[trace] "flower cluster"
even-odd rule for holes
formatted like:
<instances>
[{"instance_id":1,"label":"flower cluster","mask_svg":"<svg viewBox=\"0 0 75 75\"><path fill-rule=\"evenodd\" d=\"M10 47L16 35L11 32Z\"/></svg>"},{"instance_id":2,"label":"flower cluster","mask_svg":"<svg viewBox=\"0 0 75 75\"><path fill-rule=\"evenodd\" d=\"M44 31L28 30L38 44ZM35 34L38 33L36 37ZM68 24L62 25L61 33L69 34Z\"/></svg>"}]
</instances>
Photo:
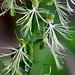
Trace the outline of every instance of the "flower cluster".
<instances>
[{"instance_id":1,"label":"flower cluster","mask_svg":"<svg viewBox=\"0 0 75 75\"><path fill-rule=\"evenodd\" d=\"M32 6L29 10L26 6L25 8L17 5L16 0L4 0L3 4L2 2L2 6L1 8L3 12L0 15L0 16L4 14L9 10L10 10L10 14L11 16L15 16L15 13L18 13L23 15L25 15L16 21L17 26L19 25L21 26L21 30L20 30L24 38L26 39L26 36L29 35L28 37L30 38L28 40L25 44L24 40L21 40L21 45L20 43L19 49L11 48L13 47L5 48L8 49L12 49L13 51L12 53L8 54L1 54L0 57L2 57L10 55L15 54L10 60L10 64L4 69L2 70L6 72L5 75L12 70L13 70L13 71L12 75L13 75L18 72L16 71L19 70L19 66L21 59L29 68L30 66L31 65L27 63L26 60L31 61L29 62L33 62L29 59L33 59L28 57L32 57L35 51L36 50L33 50L35 45L37 45L33 42L37 41L37 38L38 40L41 33L41 38L44 43L47 44L47 45L55 60L57 68L60 69L62 69L61 63L64 64L63 59L65 55L65 54L62 53L62 51L64 52L66 48L60 43L57 37L56 32L57 32L65 38L69 40L73 40L72 39L71 35L70 35L72 31L70 31L70 26L69 28L68 24L70 21L68 20L68 16L66 12L66 11L70 14L74 13L75 10L70 6L69 0L66 0L66 2L63 2L59 0L49 0L51 1L47 0L46 2L46 6L47 4L50 8L50 6L54 5L56 9L54 14L49 11L48 9L42 8L39 7L40 3L44 0L31 0L32 4ZM54 20L56 17L55 18L55 13L57 13L59 17L60 24L55 24ZM38 34L34 40L31 39L31 35L32 37L36 34ZM74 5L75 5L75 1L74 0L70 0L70 2ZM23 4L25 3L21 0L18 0ZM44 17L43 18L43 14L48 15ZM27 50L29 49L29 51L26 52L26 50ZM26 45L28 48L28 49L26 49ZM25 49L25 52L22 50ZM27 43L31 43L29 44L27 45ZM32 30L35 29L35 31ZM35 32L36 31L38 32Z\"/></svg>"}]
</instances>

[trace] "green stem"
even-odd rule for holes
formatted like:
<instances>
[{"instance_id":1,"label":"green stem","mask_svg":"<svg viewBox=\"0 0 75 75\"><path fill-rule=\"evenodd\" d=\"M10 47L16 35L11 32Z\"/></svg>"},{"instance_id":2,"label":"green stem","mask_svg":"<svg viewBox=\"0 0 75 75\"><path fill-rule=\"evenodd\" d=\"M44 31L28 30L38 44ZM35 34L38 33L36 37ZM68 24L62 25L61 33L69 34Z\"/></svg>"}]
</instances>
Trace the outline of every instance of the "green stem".
<instances>
[{"instance_id":1,"label":"green stem","mask_svg":"<svg viewBox=\"0 0 75 75\"><path fill-rule=\"evenodd\" d=\"M33 54L33 60L36 61L35 53L36 49L39 45L41 42L40 42L34 47Z\"/></svg>"},{"instance_id":2,"label":"green stem","mask_svg":"<svg viewBox=\"0 0 75 75\"><path fill-rule=\"evenodd\" d=\"M57 8L54 13L54 16L56 14L57 10Z\"/></svg>"}]
</instances>

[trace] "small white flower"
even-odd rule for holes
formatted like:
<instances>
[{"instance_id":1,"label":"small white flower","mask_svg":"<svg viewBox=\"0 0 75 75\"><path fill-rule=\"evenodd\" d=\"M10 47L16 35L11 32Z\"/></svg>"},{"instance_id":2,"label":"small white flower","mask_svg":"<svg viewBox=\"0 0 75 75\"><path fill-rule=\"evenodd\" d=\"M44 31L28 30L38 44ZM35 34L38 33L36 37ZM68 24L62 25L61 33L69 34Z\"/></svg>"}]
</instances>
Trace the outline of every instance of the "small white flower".
<instances>
[{"instance_id":1,"label":"small white flower","mask_svg":"<svg viewBox=\"0 0 75 75\"><path fill-rule=\"evenodd\" d=\"M68 8L67 10L67 5L66 5L64 1L64 3L59 1L54 0L54 3L56 8L57 14L58 12L59 19L62 25L67 29L67 27L66 27L69 22L67 13L65 11L69 12L70 14L70 10ZM64 10L64 11L63 12L63 10Z\"/></svg>"},{"instance_id":2,"label":"small white flower","mask_svg":"<svg viewBox=\"0 0 75 75\"><path fill-rule=\"evenodd\" d=\"M47 35L49 35L49 42L53 41L51 40L53 39L55 43L54 44L57 48L58 49L63 49L64 50L65 49L62 45L58 40L55 32L56 31L60 34L65 38L68 40L72 40L72 38L70 34L71 34L71 31L69 30L70 26L69 28L68 26L66 30L65 27L60 24L56 24L52 25L53 24L49 22L49 27L46 27L45 30L44 37ZM68 30L67 31L67 29L68 29Z\"/></svg>"},{"instance_id":3,"label":"small white flower","mask_svg":"<svg viewBox=\"0 0 75 75\"><path fill-rule=\"evenodd\" d=\"M55 43L53 39L52 38L52 43L47 42L49 41L43 41L46 42L46 43L48 46L55 60L56 64L56 65L58 69L59 70L63 68L61 65L62 64L64 64L63 59L64 57L63 56L64 54L60 52L56 46L53 44ZM48 38L47 37L47 39L48 39ZM61 64L60 65L60 63L61 63Z\"/></svg>"},{"instance_id":4,"label":"small white flower","mask_svg":"<svg viewBox=\"0 0 75 75\"><path fill-rule=\"evenodd\" d=\"M56 8L57 14L58 12L59 19L62 25L67 29L67 27L65 26L67 26L69 22L67 13L65 11L69 12L71 14L75 12L75 10L70 6L69 1L69 0L66 0L66 2L62 2L57 0L54 0L54 3ZM75 1L74 0L70 0L71 2L71 3L75 5Z\"/></svg>"},{"instance_id":5,"label":"small white flower","mask_svg":"<svg viewBox=\"0 0 75 75\"><path fill-rule=\"evenodd\" d=\"M7 11L11 9L11 13L13 8L14 8L14 4L16 4L16 1L14 0L4 0L1 7L2 13L1 12L0 16L5 14Z\"/></svg>"},{"instance_id":6,"label":"small white flower","mask_svg":"<svg viewBox=\"0 0 75 75\"><path fill-rule=\"evenodd\" d=\"M72 36L70 35L71 31L69 31L69 29L70 27L67 27L67 29L63 26L61 24L53 24L48 20L48 24L50 25L48 27L45 27L45 31L44 31L45 32L43 37L44 37L43 41L46 42L49 48L49 47L52 54L53 54L58 69L62 69L62 66L60 65L60 63L64 64L64 62L63 62L63 58L65 58L63 57L64 54L59 51L62 51L63 50L65 52L65 50L66 48L59 41L57 38L55 31L57 31L59 34L61 34L64 38L66 38L66 39L71 40L70 38ZM67 29L68 29L68 30Z\"/></svg>"},{"instance_id":7,"label":"small white flower","mask_svg":"<svg viewBox=\"0 0 75 75\"><path fill-rule=\"evenodd\" d=\"M38 20L38 17L40 17L45 23L47 23L45 20L40 14L39 12L42 12L42 11L37 11L37 8L38 8L39 4L36 4L36 5L32 5L33 8L32 8L32 10L29 9L26 9L27 10L24 16L18 20L17 21L16 23L17 23L17 25L21 25L23 27L21 28L21 32L22 32L23 36L26 36L29 30L30 30L30 32L32 34L31 29L32 29L32 19L33 19L33 15L35 15L36 21L37 21L38 28L40 31L41 27ZM29 18L29 21L27 22L28 18ZM27 23L26 22L27 22Z\"/></svg>"},{"instance_id":8,"label":"small white flower","mask_svg":"<svg viewBox=\"0 0 75 75\"><path fill-rule=\"evenodd\" d=\"M26 65L30 68L29 64L26 62L26 59L30 61L31 63L31 60L30 60L28 55L21 50L23 50L23 46L18 49L16 49L12 47L3 47L6 49L10 49L14 51L14 52L8 54L0 53L0 57L3 57L8 56L14 54L15 54L14 57L12 57L9 61L10 64L2 70L2 73L6 73L4 75L8 74L11 70L12 71L12 75L17 74L17 72L16 71L20 69L20 66L19 65L21 60L23 60L23 61L25 64Z\"/></svg>"},{"instance_id":9,"label":"small white flower","mask_svg":"<svg viewBox=\"0 0 75 75\"><path fill-rule=\"evenodd\" d=\"M16 0L4 0L1 6L2 13L0 15L1 16L5 14L6 12L10 10L12 14L13 10L14 12L15 13L14 9L15 11L15 9L20 10L22 10L23 8L20 9L19 6L17 9L16 5L17 7ZM23 4L24 4L22 0L18 0ZM17 12L17 11L16 10L16 12Z\"/></svg>"}]
</instances>

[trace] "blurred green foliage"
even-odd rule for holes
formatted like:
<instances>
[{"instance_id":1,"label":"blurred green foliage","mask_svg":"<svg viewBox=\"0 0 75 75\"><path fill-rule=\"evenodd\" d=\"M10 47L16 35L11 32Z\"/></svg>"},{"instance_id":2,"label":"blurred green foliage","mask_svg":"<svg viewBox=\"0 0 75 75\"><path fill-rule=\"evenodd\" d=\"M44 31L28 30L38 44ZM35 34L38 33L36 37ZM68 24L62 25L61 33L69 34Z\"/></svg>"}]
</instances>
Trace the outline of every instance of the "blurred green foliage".
<instances>
[{"instance_id":1,"label":"blurred green foliage","mask_svg":"<svg viewBox=\"0 0 75 75\"><path fill-rule=\"evenodd\" d=\"M65 64L63 66L63 70L59 70L58 72L58 69L56 67L55 62L53 58L52 54L50 54L50 52L48 48L46 48L46 49L42 51L42 50L37 49L36 52L36 62L38 63L33 64L31 71L31 74L29 75L40 75L48 74L50 69L50 65L51 67L51 75L69 75L69 74L68 70L66 66L66 61ZM41 73L42 71L42 74Z\"/></svg>"}]
</instances>

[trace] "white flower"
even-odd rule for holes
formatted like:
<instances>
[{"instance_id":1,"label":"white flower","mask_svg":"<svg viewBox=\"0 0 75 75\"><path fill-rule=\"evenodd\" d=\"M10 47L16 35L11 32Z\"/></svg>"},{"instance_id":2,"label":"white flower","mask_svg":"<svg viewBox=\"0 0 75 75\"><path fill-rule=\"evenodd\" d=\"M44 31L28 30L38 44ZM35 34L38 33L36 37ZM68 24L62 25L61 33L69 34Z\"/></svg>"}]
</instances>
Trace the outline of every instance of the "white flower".
<instances>
[{"instance_id":1,"label":"white flower","mask_svg":"<svg viewBox=\"0 0 75 75\"><path fill-rule=\"evenodd\" d=\"M2 14L1 12L0 16L5 14L6 12L10 10L11 13L10 14L14 12L15 14L15 9L20 10L24 9L23 8L19 9L19 6L17 9L16 5L17 7L16 0L4 0L1 6ZM18 0L23 4L25 3L21 0ZM17 11L16 10L16 12L17 12Z\"/></svg>"},{"instance_id":2,"label":"white flower","mask_svg":"<svg viewBox=\"0 0 75 75\"><path fill-rule=\"evenodd\" d=\"M2 70L2 73L6 73L4 75L8 74L11 70L12 71L12 75L17 74L17 70L21 69L20 68L20 64L19 66L21 60L23 60L23 61L25 64L26 65L30 68L29 64L26 62L26 59L30 61L31 63L31 60L30 60L28 55L21 50L23 50L23 46L18 49L16 49L12 47L4 47L5 49L9 49L13 50L13 52L8 54L0 53L0 57L3 57L8 56L14 54L15 54L14 57L12 57L9 61L10 64Z\"/></svg>"},{"instance_id":3,"label":"white flower","mask_svg":"<svg viewBox=\"0 0 75 75\"><path fill-rule=\"evenodd\" d=\"M25 36L26 36L29 30L30 30L31 35L33 33L31 32L32 26L32 21L34 14L37 22L38 28L40 31L41 29L41 27L38 20L38 16L46 23L47 23L43 17L41 16L39 12L43 12L41 11L37 11L38 5L40 4L35 4L37 5L32 5L33 9L32 7L32 10L28 9L26 9L27 11L28 12L24 13L24 16L18 20L17 19L17 23L16 21L17 25L21 25L22 26L21 31L24 37ZM27 21L28 19L29 17L29 21ZM26 22L27 22L27 23L26 24Z\"/></svg>"},{"instance_id":4,"label":"white flower","mask_svg":"<svg viewBox=\"0 0 75 75\"><path fill-rule=\"evenodd\" d=\"M57 14L58 12L59 19L62 25L67 29L67 27L66 27L69 21L68 18L68 16L65 12L65 11L70 12L69 8L68 10L67 8L67 4L66 6L64 1L64 3L59 1L54 0L54 3L56 8ZM64 11L63 12L63 10L64 10Z\"/></svg>"},{"instance_id":5,"label":"white flower","mask_svg":"<svg viewBox=\"0 0 75 75\"><path fill-rule=\"evenodd\" d=\"M14 7L14 4L16 4L16 1L14 0L4 0L1 7L2 13L1 12L0 16L4 14L9 10L11 9L11 13Z\"/></svg>"},{"instance_id":6,"label":"white flower","mask_svg":"<svg viewBox=\"0 0 75 75\"><path fill-rule=\"evenodd\" d=\"M55 31L57 31L58 33L61 34L63 37L66 38L66 39L71 40L72 37L71 37L70 33L71 33L71 31L69 31L69 29L70 27L67 27L67 29L63 26L61 24L54 24L53 26L52 23L50 21L48 21L49 23L48 24L50 25L48 27L45 27L45 31L44 31L45 32L43 37L44 37L43 41L46 42L49 48L49 47L52 54L53 54L58 69L62 69L62 66L60 65L60 63L64 64L63 59L64 57L63 56L64 54L62 53L60 53L64 51L64 53L66 48L59 42L59 40L58 40ZM68 29L68 30L67 29Z\"/></svg>"},{"instance_id":7,"label":"white flower","mask_svg":"<svg viewBox=\"0 0 75 75\"><path fill-rule=\"evenodd\" d=\"M67 27L65 26L67 26L69 22L67 13L65 11L69 12L71 14L75 12L75 11L70 5L69 0L66 0L66 2L62 2L57 0L54 0L54 3L56 8L57 14L58 12L59 19L62 25L67 29ZM70 0L72 4L74 4L75 6L75 1L74 0Z\"/></svg>"},{"instance_id":8,"label":"white flower","mask_svg":"<svg viewBox=\"0 0 75 75\"><path fill-rule=\"evenodd\" d=\"M61 65L62 64L64 64L63 60L64 56L63 58L64 54L59 51L59 49L53 44L55 43L53 39L52 38L52 43L47 42L49 41L43 41L46 42L46 43L48 46L50 50L50 51L52 54L55 60L56 64L56 65L58 69L59 70L63 68ZM46 39L48 39L47 37ZM61 63L61 64L60 65L60 63Z\"/></svg>"},{"instance_id":9,"label":"white flower","mask_svg":"<svg viewBox=\"0 0 75 75\"><path fill-rule=\"evenodd\" d=\"M63 49L64 51L64 48L60 42L58 41L55 31L56 31L60 34L65 38L69 40L72 40L72 38L70 34L72 32L69 30L69 26L66 30L63 25L62 27L61 24L56 24L52 25L52 23L49 23L49 27L46 27L45 30L44 37L47 35L49 35L49 42L53 41L51 40L53 39L55 43L53 44L59 49ZM67 31L67 29L68 29L68 30Z\"/></svg>"}]
</instances>

